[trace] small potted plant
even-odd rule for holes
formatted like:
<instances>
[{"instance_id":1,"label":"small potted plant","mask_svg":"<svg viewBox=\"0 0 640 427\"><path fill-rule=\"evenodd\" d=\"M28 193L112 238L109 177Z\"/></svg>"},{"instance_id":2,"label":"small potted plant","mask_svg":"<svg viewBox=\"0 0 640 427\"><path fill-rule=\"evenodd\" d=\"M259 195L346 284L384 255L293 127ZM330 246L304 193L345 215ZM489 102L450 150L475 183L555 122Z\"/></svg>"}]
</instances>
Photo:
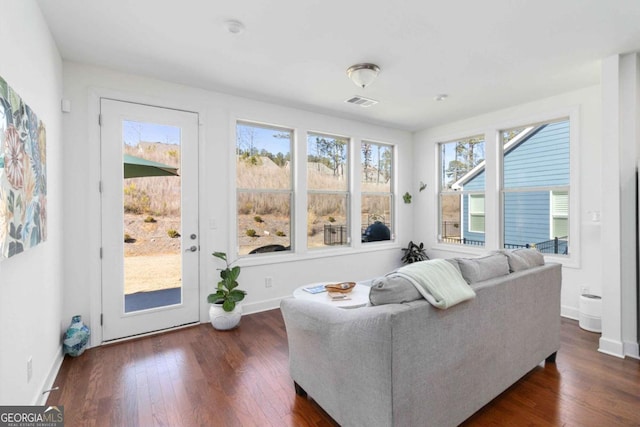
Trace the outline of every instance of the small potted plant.
<instances>
[{"instance_id":1,"label":"small potted plant","mask_svg":"<svg viewBox=\"0 0 640 427\"><path fill-rule=\"evenodd\" d=\"M423 261L429 259L424 249L424 243L417 245L411 240L407 248L402 248L402 251L404 251L404 254L402 258L402 263L407 264Z\"/></svg>"},{"instance_id":2,"label":"small potted plant","mask_svg":"<svg viewBox=\"0 0 640 427\"><path fill-rule=\"evenodd\" d=\"M221 280L218 282L216 292L208 295L207 300L210 304L209 314L211 323L214 328L220 330L226 330L234 328L239 324L242 314L242 308L240 303L244 298L247 292L236 288L238 284L237 280L241 270L239 266L231 267L225 252L213 252L213 256L222 260L225 262L226 268L219 268Z\"/></svg>"}]
</instances>

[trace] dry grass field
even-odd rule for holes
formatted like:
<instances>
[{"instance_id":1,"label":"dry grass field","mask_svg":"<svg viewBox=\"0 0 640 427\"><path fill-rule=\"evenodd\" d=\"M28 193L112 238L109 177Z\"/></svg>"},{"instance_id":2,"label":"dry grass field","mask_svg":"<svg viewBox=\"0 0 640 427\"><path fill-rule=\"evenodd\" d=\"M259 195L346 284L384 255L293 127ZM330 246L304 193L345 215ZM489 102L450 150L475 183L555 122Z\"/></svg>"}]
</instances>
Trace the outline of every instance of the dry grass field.
<instances>
[{"instance_id":1,"label":"dry grass field","mask_svg":"<svg viewBox=\"0 0 640 427\"><path fill-rule=\"evenodd\" d=\"M241 253L246 254L255 248L272 244L290 245L289 194L239 192L238 211L238 239ZM346 197L338 194L313 194L308 194L308 210L306 215L308 247L324 247L324 225L346 225L346 220L348 205ZM237 188L260 188L266 190L286 190L291 188L291 175L289 163L281 168L267 157L259 157L254 163L238 157L237 166ZM348 171L344 170L344 175L336 176L330 168L317 162L308 162L307 167L307 187L313 191L348 191ZM390 217L390 206L388 200L382 197L363 197L361 224L367 225L370 217L381 216L387 219ZM369 182L362 185L362 191L381 192L389 191L390 183L375 183ZM257 215L261 221L255 221Z\"/></svg>"},{"instance_id":2,"label":"dry grass field","mask_svg":"<svg viewBox=\"0 0 640 427\"><path fill-rule=\"evenodd\" d=\"M181 286L181 253L176 253L172 254L160 254L124 257L125 279L125 294L129 294L139 292L146 292L177 287Z\"/></svg>"},{"instance_id":3,"label":"dry grass field","mask_svg":"<svg viewBox=\"0 0 640 427\"><path fill-rule=\"evenodd\" d=\"M125 179L123 188L125 217L124 222L125 242L124 247L125 294L171 288L180 286L181 276L181 257L180 238L169 236L172 229L180 234L180 177L169 176L167 177L148 177ZM125 145L125 153L153 161L180 168L180 146L171 144L142 142L135 146Z\"/></svg>"},{"instance_id":4,"label":"dry grass field","mask_svg":"<svg viewBox=\"0 0 640 427\"><path fill-rule=\"evenodd\" d=\"M153 217L154 222L144 222L149 215L141 215L125 213L124 227L125 233L131 237L130 242L124 242L125 294L137 292L158 290L180 286L181 272L181 255L180 238L170 238L168 230L180 230L180 218L172 216L166 217Z\"/></svg>"}]
</instances>

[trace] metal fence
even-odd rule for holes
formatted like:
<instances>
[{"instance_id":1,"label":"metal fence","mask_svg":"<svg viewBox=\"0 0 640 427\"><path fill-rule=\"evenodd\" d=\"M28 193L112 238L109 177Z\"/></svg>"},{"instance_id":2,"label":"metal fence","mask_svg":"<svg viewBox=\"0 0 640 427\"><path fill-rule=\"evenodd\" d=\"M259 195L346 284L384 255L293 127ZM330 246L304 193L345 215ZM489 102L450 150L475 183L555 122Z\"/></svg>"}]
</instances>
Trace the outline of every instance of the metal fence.
<instances>
[{"instance_id":1,"label":"metal fence","mask_svg":"<svg viewBox=\"0 0 640 427\"><path fill-rule=\"evenodd\" d=\"M441 241L445 243L451 243L468 245L475 246L482 246L486 245L484 241L474 240L465 238L455 237L442 237Z\"/></svg>"},{"instance_id":2,"label":"metal fence","mask_svg":"<svg viewBox=\"0 0 640 427\"><path fill-rule=\"evenodd\" d=\"M505 243L505 249L528 248L536 248L539 252L543 253L556 254L568 254L568 236L564 236L562 237L557 237L550 240L537 243L525 244L513 244Z\"/></svg>"},{"instance_id":3,"label":"metal fence","mask_svg":"<svg viewBox=\"0 0 640 427\"><path fill-rule=\"evenodd\" d=\"M346 225L342 225L324 224L324 245L342 245L347 244L348 232Z\"/></svg>"},{"instance_id":4,"label":"metal fence","mask_svg":"<svg viewBox=\"0 0 640 427\"><path fill-rule=\"evenodd\" d=\"M443 221L442 224L441 232L443 239L452 238L459 238L461 234L460 225L459 221Z\"/></svg>"},{"instance_id":5,"label":"metal fence","mask_svg":"<svg viewBox=\"0 0 640 427\"><path fill-rule=\"evenodd\" d=\"M555 254L568 254L568 236L564 236L537 243L520 244L504 243L504 249L531 248L536 248L540 253ZM456 221L443 221L441 225L441 231L442 233L441 242L474 246L485 246L485 241L468 239L460 236L460 223Z\"/></svg>"}]
</instances>

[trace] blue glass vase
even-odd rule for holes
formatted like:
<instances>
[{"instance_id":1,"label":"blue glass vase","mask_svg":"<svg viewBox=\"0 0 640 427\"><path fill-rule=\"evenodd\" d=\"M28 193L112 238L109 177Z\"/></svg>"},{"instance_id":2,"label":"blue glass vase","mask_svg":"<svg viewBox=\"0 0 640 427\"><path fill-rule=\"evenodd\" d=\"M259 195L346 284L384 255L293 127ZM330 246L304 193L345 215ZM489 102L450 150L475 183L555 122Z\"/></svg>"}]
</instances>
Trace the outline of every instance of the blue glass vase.
<instances>
[{"instance_id":1,"label":"blue glass vase","mask_svg":"<svg viewBox=\"0 0 640 427\"><path fill-rule=\"evenodd\" d=\"M90 329L82 322L80 314L72 317L72 321L65 334L65 338L63 344L64 353L74 357L80 356L85 350L88 344L90 335Z\"/></svg>"}]
</instances>

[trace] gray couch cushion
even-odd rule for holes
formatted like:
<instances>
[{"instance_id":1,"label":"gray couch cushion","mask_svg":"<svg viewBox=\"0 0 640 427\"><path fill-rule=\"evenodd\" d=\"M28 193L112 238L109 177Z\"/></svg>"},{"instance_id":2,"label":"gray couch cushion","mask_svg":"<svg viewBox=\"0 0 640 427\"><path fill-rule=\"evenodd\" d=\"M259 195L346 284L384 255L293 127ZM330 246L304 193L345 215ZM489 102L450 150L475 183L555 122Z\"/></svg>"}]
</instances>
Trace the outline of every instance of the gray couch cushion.
<instances>
[{"instance_id":1,"label":"gray couch cushion","mask_svg":"<svg viewBox=\"0 0 640 427\"><path fill-rule=\"evenodd\" d=\"M414 301L423 298L414 285L404 278L395 276L383 276L374 280L372 284L369 298L372 305L379 305L399 303Z\"/></svg>"},{"instance_id":2,"label":"gray couch cushion","mask_svg":"<svg viewBox=\"0 0 640 427\"><path fill-rule=\"evenodd\" d=\"M510 271L515 272L525 270L534 267L544 265L545 261L543 255L535 249L529 248L521 248L523 249L505 250L499 251L507 257Z\"/></svg>"},{"instance_id":3,"label":"gray couch cushion","mask_svg":"<svg viewBox=\"0 0 640 427\"><path fill-rule=\"evenodd\" d=\"M507 257L501 253L495 253L477 258L456 258L463 277L470 284L494 278L501 276L508 275L510 271Z\"/></svg>"},{"instance_id":4,"label":"gray couch cushion","mask_svg":"<svg viewBox=\"0 0 640 427\"><path fill-rule=\"evenodd\" d=\"M405 278L394 276L390 273L386 276L377 278L372 281L370 295L370 303L373 305L378 305L402 303L423 299L423 297L412 283ZM457 260L453 259L447 259L458 271L460 270Z\"/></svg>"}]
</instances>

